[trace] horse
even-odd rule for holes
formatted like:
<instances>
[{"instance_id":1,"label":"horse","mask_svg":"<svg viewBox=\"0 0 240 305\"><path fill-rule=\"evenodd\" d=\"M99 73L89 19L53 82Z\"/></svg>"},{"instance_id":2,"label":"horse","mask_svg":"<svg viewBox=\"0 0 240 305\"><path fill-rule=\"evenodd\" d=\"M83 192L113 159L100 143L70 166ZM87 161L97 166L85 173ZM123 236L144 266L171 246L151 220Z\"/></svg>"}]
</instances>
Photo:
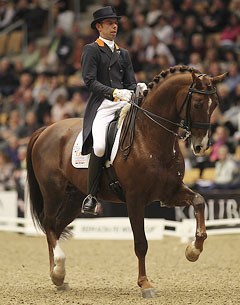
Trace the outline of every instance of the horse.
<instances>
[{"instance_id":1,"label":"horse","mask_svg":"<svg viewBox=\"0 0 240 305\"><path fill-rule=\"evenodd\" d=\"M129 152L127 158L120 144L112 166L123 191L134 239L134 248L138 261L138 272L137 283L141 290L143 297L148 298L156 297L157 293L147 276L145 262L148 246L144 228L144 210L147 205L155 201L159 201L168 207L179 206L193 206L196 219L196 233L194 239L187 247L185 253L186 258L192 262L196 261L203 249L203 243L207 237L204 216L205 199L183 183L185 169L183 156L179 146L179 127L186 131L186 137L190 142L194 155L202 155L208 149L210 136L210 121L211 115L218 104L218 98L216 90L216 84L224 80L225 74L212 77L201 73L196 69L186 66L174 66L157 74L148 85L148 89L144 91L139 103L132 102L131 107L137 110L134 119L134 131ZM27 178L29 189L30 204L33 220L45 233L48 245L50 266L50 276L53 283L58 287L64 287L65 269L65 255L59 244L59 239L68 234L68 225L81 214L81 205L87 191L87 169L75 169L71 163L71 152L76 138L83 126L81 118L69 118L57 122L47 127L42 127L31 135L27 151ZM110 187L107 173L109 169L105 168L102 173L98 198L102 201L116 203L123 202ZM122 133L126 123L124 119Z\"/></svg>"}]
</instances>

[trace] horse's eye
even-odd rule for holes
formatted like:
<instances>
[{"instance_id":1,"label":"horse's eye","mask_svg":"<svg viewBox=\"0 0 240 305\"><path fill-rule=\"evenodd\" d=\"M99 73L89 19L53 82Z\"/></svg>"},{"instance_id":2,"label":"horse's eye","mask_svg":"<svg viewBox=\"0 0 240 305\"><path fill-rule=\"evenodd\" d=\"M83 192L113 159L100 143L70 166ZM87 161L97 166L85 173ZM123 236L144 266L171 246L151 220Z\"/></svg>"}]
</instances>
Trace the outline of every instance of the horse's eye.
<instances>
[{"instance_id":1,"label":"horse's eye","mask_svg":"<svg viewBox=\"0 0 240 305\"><path fill-rule=\"evenodd\" d=\"M194 108L197 109L202 109L203 107L203 103L199 102L198 102L194 104Z\"/></svg>"}]
</instances>

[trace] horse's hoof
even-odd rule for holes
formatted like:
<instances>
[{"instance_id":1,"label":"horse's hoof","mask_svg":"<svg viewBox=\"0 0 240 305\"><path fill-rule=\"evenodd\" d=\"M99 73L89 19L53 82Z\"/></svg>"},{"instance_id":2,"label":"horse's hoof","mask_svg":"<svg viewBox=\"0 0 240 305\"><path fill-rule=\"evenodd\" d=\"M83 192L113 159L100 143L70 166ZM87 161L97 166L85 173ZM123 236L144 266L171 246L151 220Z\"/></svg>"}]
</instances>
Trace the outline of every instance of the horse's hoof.
<instances>
[{"instance_id":1,"label":"horse's hoof","mask_svg":"<svg viewBox=\"0 0 240 305\"><path fill-rule=\"evenodd\" d=\"M194 242L193 242L187 246L185 253L186 258L191 262L193 262L197 261L201 252L200 250L196 248Z\"/></svg>"},{"instance_id":2,"label":"horse's hoof","mask_svg":"<svg viewBox=\"0 0 240 305\"><path fill-rule=\"evenodd\" d=\"M157 291L153 288L145 288L147 289L142 289L142 297L145 298L153 298L157 297Z\"/></svg>"},{"instance_id":3,"label":"horse's hoof","mask_svg":"<svg viewBox=\"0 0 240 305\"><path fill-rule=\"evenodd\" d=\"M69 291L70 289L70 287L68 283L64 283L60 286L56 286L57 290L62 291Z\"/></svg>"},{"instance_id":4,"label":"horse's hoof","mask_svg":"<svg viewBox=\"0 0 240 305\"><path fill-rule=\"evenodd\" d=\"M55 286L59 287L63 285L64 283L65 274L60 275L62 276L58 275L58 277L56 274L52 272L50 275L52 281Z\"/></svg>"}]
</instances>

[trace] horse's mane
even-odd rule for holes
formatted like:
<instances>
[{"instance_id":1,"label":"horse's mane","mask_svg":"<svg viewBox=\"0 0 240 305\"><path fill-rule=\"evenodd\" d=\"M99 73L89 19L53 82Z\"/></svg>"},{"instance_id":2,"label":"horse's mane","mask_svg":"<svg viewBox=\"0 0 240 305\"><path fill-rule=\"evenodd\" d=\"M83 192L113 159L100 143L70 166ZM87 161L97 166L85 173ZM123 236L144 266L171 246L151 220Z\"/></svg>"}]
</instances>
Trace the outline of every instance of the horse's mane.
<instances>
[{"instance_id":1,"label":"horse's mane","mask_svg":"<svg viewBox=\"0 0 240 305\"><path fill-rule=\"evenodd\" d=\"M200 71L192 67L187 66L183 65L179 65L171 67L169 69L161 71L160 74L156 75L151 82L147 85L148 89L143 92L143 95L146 97L151 90L152 89L153 89L156 84L157 84L162 80L166 78L169 74L173 74L177 72L182 72L180 73L188 72L201 73Z\"/></svg>"},{"instance_id":2,"label":"horse's mane","mask_svg":"<svg viewBox=\"0 0 240 305\"><path fill-rule=\"evenodd\" d=\"M148 89L143 92L143 96L140 96L139 98L139 102L141 103L143 99L143 97L146 97L153 87L157 84L162 80L164 80L167 76L171 74L188 72L190 73L192 72L200 74L202 73L198 70L192 67L183 65L177 65L175 66L169 68L169 69L161 71L160 74L156 75L153 79L147 86ZM120 114L120 116L118 122L118 129L126 116L129 110L131 105L130 104L126 104L128 105L124 106Z\"/></svg>"}]
</instances>

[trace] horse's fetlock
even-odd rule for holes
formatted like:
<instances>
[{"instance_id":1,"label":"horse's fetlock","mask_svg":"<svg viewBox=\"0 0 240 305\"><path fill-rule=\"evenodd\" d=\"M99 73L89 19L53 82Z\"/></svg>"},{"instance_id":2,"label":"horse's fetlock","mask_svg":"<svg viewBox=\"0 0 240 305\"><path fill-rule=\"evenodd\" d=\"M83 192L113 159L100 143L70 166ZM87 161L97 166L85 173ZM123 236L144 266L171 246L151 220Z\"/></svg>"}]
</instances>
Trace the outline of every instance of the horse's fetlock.
<instances>
[{"instance_id":1,"label":"horse's fetlock","mask_svg":"<svg viewBox=\"0 0 240 305\"><path fill-rule=\"evenodd\" d=\"M138 280L138 286L141 287L143 286L145 282L148 282L148 280L147 276L141 276Z\"/></svg>"}]
</instances>

